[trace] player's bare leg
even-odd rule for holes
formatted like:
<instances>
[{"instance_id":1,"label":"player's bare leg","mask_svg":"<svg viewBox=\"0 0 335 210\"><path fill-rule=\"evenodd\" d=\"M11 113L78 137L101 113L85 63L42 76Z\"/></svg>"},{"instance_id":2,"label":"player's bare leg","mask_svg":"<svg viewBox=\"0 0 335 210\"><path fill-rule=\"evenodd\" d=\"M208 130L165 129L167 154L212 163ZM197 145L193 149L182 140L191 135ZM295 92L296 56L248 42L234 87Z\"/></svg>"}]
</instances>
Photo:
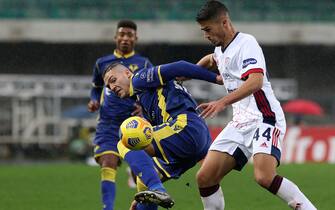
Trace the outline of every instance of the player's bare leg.
<instances>
[{"instance_id":1,"label":"player's bare leg","mask_svg":"<svg viewBox=\"0 0 335 210\"><path fill-rule=\"evenodd\" d=\"M253 160L254 158L254 176L257 183L279 197L286 202L292 209L299 210L316 210L315 206L310 202L307 198L294 183L287 179L276 174L277 160L272 155L262 153L254 154Z\"/></svg>"},{"instance_id":2,"label":"player's bare leg","mask_svg":"<svg viewBox=\"0 0 335 210\"><path fill-rule=\"evenodd\" d=\"M205 210L223 210L225 206L223 193L220 186L220 182L224 176L230 172L234 168L236 164L235 160L232 156L227 153L220 152L216 151L209 151L198 172L196 176L197 181L201 197L202 202Z\"/></svg>"}]
</instances>

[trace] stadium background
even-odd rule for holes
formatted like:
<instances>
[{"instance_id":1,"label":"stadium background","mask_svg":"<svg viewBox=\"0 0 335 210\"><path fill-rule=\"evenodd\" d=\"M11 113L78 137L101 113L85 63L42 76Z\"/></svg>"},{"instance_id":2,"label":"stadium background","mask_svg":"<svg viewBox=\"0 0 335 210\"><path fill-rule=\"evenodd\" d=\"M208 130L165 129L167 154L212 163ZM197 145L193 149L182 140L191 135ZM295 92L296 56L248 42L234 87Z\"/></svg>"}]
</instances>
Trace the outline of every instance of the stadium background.
<instances>
[{"instance_id":1,"label":"stadium background","mask_svg":"<svg viewBox=\"0 0 335 210\"><path fill-rule=\"evenodd\" d=\"M0 0L0 162L0 180L4 180L4 186L0 191L0 209L99 209L98 169L88 167L81 161L90 155L90 141L93 135L92 128L95 124L95 115L86 114L85 107L88 100L92 68L96 58L111 53L115 46L113 42L117 21L124 18L136 20L138 26L139 43L136 48L138 52L147 57L156 65L181 59L194 62L206 54L212 52L213 48L204 38L194 19L196 12L204 2L199 0L140 0L93 0ZM332 209L328 204L335 192L330 191L329 183L319 180L330 180L335 171L333 165L335 161L335 128L334 124L335 110L334 84L335 48L335 0L311 1L267 0L226 0L225 2L230 10L233 22L239 31L253 34L261 44L267 61L267 65L276 95L283 104L290 100L302 98L318 102L324 110L324 116L303 116L303 125L293 125L296 115L287 113L287 118L290 125L286 139L283 161L291 164L284 165L280 169L302 182L302 186L318 205L322 209ZM229 190L234 188L234 182L245 184L254 194L250 202L258 205L238 204L239 191L226 199L234 204L228 209L257 209L273 202L273 198L262 192L252 182L252 172L249 166L246 178L229 176L233 184L224 187ZM222 88L199 82L192 81L185 84L199 102L217 98L225 93ZM176 201L186 193L190 193L188 202L195 203L193 209L200 209L193 177L195 169L179 182L192 184L182 188L177 184L168 185L170 190L177 195ZM216 119L208 120L214 135L227 121L231 116L231 110L227 110ZM133 192L120 190L117 200L117 207L124 210ZM273 207L265 209L281 209L286 208L278 201ZM83 180L87 185L75 184L72 180ZM176 209L192 209L181 205L177 203ZM79 192L87 192L80 197L73 196ZM45 189L38 188L41 182L45 185ZM27 199L18 204L21 196ZM119 175L122 184L123 175Z\"/></svg>"}]
</instances>

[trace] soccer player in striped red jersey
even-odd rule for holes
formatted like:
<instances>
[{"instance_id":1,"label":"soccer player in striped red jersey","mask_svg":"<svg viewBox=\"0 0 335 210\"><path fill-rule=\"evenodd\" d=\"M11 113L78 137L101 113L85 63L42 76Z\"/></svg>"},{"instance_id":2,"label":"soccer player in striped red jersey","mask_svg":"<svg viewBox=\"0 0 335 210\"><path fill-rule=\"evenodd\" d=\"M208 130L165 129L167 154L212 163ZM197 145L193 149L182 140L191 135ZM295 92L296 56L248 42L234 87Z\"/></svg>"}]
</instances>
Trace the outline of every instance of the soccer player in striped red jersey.
<instances>
[{"instance_id":1,"label":"soccer player in striped red jersey","mask_svg":"<svg viewBox=\"0 0 335 210\"><path fill-rule=\"evenodd\" d=\"M249 158L253 157L255 179L258 184L283 200L293 209L310 210L316 209L313 205L293 182L277 174L276 167L280 165L281 145L286 129L285 118L281 107L273 92L268 77L264 56L261 48L253 36L235 30L229 17L228 9L221 2L213 0L205 3L198 13L196 18L206 38L216 46L213 54L208 55L201 59L198 64L205 67L219 70L224 82L228 95L218 100L199 105L198 108L204 109L200 115L205 118L215 116L229 105L233 105L233 118L213 142L205 159L197 174L197 181L205 210L224 210L224 198L220 186L220 182L232 169L241 170Z\"/></svg>"}]
</instances>

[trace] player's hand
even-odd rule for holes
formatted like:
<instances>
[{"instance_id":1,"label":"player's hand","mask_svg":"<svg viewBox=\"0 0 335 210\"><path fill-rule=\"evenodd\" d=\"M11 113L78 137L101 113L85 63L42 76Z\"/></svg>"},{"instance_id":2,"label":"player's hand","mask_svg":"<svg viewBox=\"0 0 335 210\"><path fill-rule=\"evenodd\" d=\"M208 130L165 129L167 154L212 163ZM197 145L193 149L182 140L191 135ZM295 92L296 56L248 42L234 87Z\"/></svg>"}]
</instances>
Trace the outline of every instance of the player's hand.
<instances>
[{"instance_id":1,"label":"player's hand","mask_svg":"<svg viewBox=\"0 0 335 210\"><path fill-rule=\"evenodd\" d=\"M99 102L94 100L90 100L87 106L89 112L94 112L98 110L100 106L100 103Z\"/></svg>"},{"instance_id":2,"label":"player's hand","mask_svg":"<svg viewBox=\"0 0 335 210\"><path fill-rule=\"evenodd\" d=\"M130 208L128 209L131 210L136 210L137 201L134 200L131 204Z\"/></svg>"},{"instance_id":3,"label":"player's hand","mask_svg":"<svg viewBox=\"0 0 335 210\"><path fill-rule=\"evenodd\" d=\"M202 111L199 116L205 119L206 118L211 117L209 118L214 118L218 113L226 108L226 106L223 100L216 100L218 101L214 101L206 103L201 104L195 109L202 109Z\"/></svg>"},{"instance_id":4,"label":"player's hand","mask_svg":"<svg viewBox=\"0 0 335 210\"><path fill-rule=\"evenodd\" d=\"M135 110L134 108L134 111L130 114L133 116L143 116L141 104L140 106L138 103L134 103Z\"/></svg>"},{"instance_id":5,"label":"player's hand","mask_svg":"<svg viewBox=\"0 0 335 210\"><path fill-rule=\"evenodd\" d=\"M221 75L217 75L216 78L216 83L220 85L221 85L225 84L223 83L223 79Z\"/></svg>"}]
</instances>

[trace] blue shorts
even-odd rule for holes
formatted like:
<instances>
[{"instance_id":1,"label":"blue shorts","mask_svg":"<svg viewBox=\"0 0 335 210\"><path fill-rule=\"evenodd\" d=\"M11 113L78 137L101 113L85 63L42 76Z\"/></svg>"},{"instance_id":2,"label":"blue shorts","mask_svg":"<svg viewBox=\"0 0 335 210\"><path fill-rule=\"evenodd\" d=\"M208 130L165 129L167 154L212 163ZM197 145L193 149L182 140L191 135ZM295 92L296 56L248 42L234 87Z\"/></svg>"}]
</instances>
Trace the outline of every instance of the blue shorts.
<instances>
[{"instance_id":1,"label":"blue shorts","mask_svg":"<svg viewBox=\"0 0 335 210\"><path fill-rule=\"evenodd\" d=\"M194 165L205 157L212 141L211 139L209 130L204 120L198 116L196 112L189 112L186 114L180 114L174 119L166 123L154 127L154 140L152 143L155 150L155 158L153 158L156 167L164 177L171 178L177 179L186 171L194 166Z\"/></svg>"},{"instance_id":2,"label":"blue shorts","mask_svg":"<svg viewBox=\"0 0 335 210\"><path fill-rule=\"evenodd\" d=\"M119 141L119 128L123 121L129 117L134 109L135 98L122 99L118 97L112 93L108 94L104 91L101 105L99 113L99 118L96 130L96 135L93 143L96 145L94 152L96 158L105 154L113 154L118 155L119 153L117 148L117 144Z\"/></svg>"},{"instance_id":3,"label":"blue shorts","mask_svg":"<svg viewBox=\"0 0 335 210\"><path fill-rule=\"evenodd\" d=\"M117 148L117 144L119 141L119 136L118 134L119 130L118 126L115 126L115 124L102 121L98 123L96 134L94 140L94 146L95 144L94 153L94 157L97 158L103 155L108 154L113 154L119 156L119 153Z\"/></svg>"},{"instance_id":4,"label":"blue shorts","mask_svg":"<svg viewBox=\"0 0 335 210\"><path fill-rule=\"evenodd\" d=\"M116 139L110 141L106 141L97 145L95 145L94 150L94 158L96 159L103 155L109 154L113 154L117 156L120 156L117 148L117 144L119 140L114 140Z\"/></svg>"}]
</instances>

